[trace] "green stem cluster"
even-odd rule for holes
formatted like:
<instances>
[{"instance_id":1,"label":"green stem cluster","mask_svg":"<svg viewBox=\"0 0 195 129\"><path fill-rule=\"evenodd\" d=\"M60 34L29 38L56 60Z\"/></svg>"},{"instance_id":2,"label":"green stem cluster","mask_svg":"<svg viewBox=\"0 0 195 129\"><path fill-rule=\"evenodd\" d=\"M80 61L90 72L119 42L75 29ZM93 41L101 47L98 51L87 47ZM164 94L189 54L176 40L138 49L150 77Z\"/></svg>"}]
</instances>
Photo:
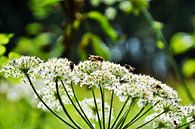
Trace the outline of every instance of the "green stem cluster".
<instances>
[{"instance_id":1,"label":"green stem cluster","mask_svg":"<svg viewBox=\"0 0 195 129\"><path fill-rule=\"evenodd\" d=\"M158 102L146 110L144 109L147 107L148 103L145 104L139 111L130 121L126 122L126 120L132 108L135 104L137 102L138 98L131 98L130 100L130 96L126 98L126 100L117 115L117 116L113 123L111 120L113 103L114 99L114 91L112 91L110 100L109 115L108 123L106 126L105 113L105 93L104 88L100 87L101 102L102 114L102 120L100 117L97 101L94 89L92 87L91 89L94 102L95 108L97 114L99 127L101 129L126 129L131 126L140 119L151 110L153 109L153 108ZM38 93L33 84L28 74L26 74L26 76L33 90L39 99L48 110L59 119L68 126L73 129L85 129L79 125L71 116L68 111L63 102L60 94L59 87L58 83L61 82L62 85L65 92L67 96L74 108L86 124L91 129L95 129L95 128L85 113L78 100L73 84L71 82L71 87L73 94L73 97L68 93L68 91L65 85L62 80L56 79L55 84L56 82L56 88L57 98L66 116L68 117L69 121L64 120L64 119L52 110L44 101ZM136 129L141 128L155 119L164 113L164 112L158 115L154 118L147 122L137 127ZM73 99L74 96L74 98L76 102L75 101L74 103Z\"/></svg>"},{"instance_id":2,"label":"green stem cluster","mask_svg":"<svg viewBox=\"0 0 195 129\"><path fill-rule=\"evenodd\" d=\"M70 123L65 120L60 116L56 113L46 104L38 93L33 84L28 74L25 74L29 82L31 87L38 98L43 104L50 112L64 123L70 127L74 129L78 129L73 126L74 125L68 124Z\"/></svg>"}]
</instances>

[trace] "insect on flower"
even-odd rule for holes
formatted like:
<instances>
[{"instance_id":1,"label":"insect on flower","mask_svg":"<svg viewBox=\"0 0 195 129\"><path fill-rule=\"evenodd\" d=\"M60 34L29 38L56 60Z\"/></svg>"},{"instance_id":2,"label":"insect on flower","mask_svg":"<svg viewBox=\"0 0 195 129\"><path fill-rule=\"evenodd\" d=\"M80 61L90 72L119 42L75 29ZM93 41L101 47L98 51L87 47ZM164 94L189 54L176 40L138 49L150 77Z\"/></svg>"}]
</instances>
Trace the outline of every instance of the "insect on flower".
<instances>
[{"instance_id":1,"label":"insect on flower","mask_svg":"<svg viewBox=\"0 0 195 129\"><path fill-rule=\"evenodd\" d=\"M157 84L155 87L157 89L162 89L162 87L161 86Z\"/></svg>"},{"instance_id":2,"label":"insect on flower","mask_svg":"<svg viewBox=\"0 0 195 129\"><path fill-rule=\"evenodd\" d=\"M123 80L119 80L120 83L127 83L129 81Z\"/></svg>"},{"instance_id":3,"label":"insect on flower","mask_svg":"<svg viewBox=\"0 0 195 129\"><path fill-rule=\"evenodd\" d=\"M72 72L74 68L74 63L72 62L70 62L70 68Z\"/></svg>"},{"instance_id":4,"label":"insect on flower","mask_svg":"<svg viewBox=\"0 0 195 129\"><path fill-rule=\"evenodd\" d=\"M126 64L123 66L130 71L128 72L134 71L136 69L130 65Z\"/></svg>"},{"instance_id":5,"label":"insect on flower","mask_svg":"<svg viewBox=\"0 0 195 129\"><path fill-rule=\"evenodd\" d=\"M88 59L88 60L93 61L98 61L103 62L104 59L102 57L93 55L90 55Z\"/></svg>"}]
</instances>

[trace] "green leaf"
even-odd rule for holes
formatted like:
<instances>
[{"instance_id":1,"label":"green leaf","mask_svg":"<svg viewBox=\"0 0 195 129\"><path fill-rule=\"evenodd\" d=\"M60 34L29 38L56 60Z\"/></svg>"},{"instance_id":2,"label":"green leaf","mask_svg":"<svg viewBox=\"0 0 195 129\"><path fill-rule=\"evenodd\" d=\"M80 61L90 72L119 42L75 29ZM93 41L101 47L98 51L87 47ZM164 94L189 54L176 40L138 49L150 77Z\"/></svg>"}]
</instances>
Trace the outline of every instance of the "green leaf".
<instances>
[{"instance_id":1,"label":"green leaf","mask_svg":"<svg viewBox=\"0 0 195 129\"><path fill-rule=\"evenodd\" d=\"M101 56L106 59L108 60L109 59L111 54L110 53L109 49L106 45L106 44L102 42L102 41L99 37L95 36L93 37L93 41L92 45L94 50L97 55Z\"/></svg>"},{"instance_id":2,"label":"green leaf","mask_svg":"<svg viewBox=\"0 0 195 129\"><path fill-rule=\"evenodd\" d=\"M78 29L81 23L81 21L79 20L75 20L73 24L73 28L76 29Z\"/></svg>"},{"instance_id":3,"label":"green leaf","mask_svg":"<svg viewBox=\"0 0 195 129\"><path fill-rule=\"evenodd\" d=\"M162 30L164 26L163 25L161 22L155 21L153 23L153 27L159 30Z\"/></svg>"},{"instance_id":4,"label":"green leaf","mask_svg":"<svg viewBox=\"0 0 195 129\"><path fill-rule=\"evenodd\" d=\"M41 19L47 18L50 14L50 13L54 11L53 7L52 9L53 5L54 5L60 1L61 0L30 0L29 3L30 8L32 11L32 12L36 19L43 20Z\"/></svg>"},{"instance_id":5,"label":"green leaf","mask_svg":"<svg viewBox=\"0 0 195 129\"><path fill-rule=\"evenodd\" d=\"M134 14L135 15L139 15L140 11L148 8L149 6L149 0L130 0L130 1L132 4L132 10Z\"/></svg>"},{"instance_id":6,"label":"green leaf","mask_svg":"<svg viewBox=\"0 0 195 129\"><path fill-rule=\"evenodd\" d=\"M2 66L7 64L8 62L8 61L7 57L3 56L0 56L0 68L1 70Z\"/></svg>"},{"instance_id":7,"label":"green leaf","mask_svg":"<svg viewBox=\"0 0 195 129\"><path fill-rule=\"evenodd\" d=\"M6 47L1 45L0 46L0 56L4 54L6 51Z\"/></svg>"},{"instance_id":8,"label":"green leaf","mask_svg":"<svg viewBox=\"0 0 195 129\"><path fill-rule=\"evenodd\" d=\"M13 51L23 54L28 53L32 53L33 48L34 50L34 45L32 45L33 43L31 39L30 38L22 37L20 38L19 39L17 45L14 49Z\"/></svg>"},{"instance_id":9,"label":"green leaf","mask_svg":"<svg viewBox=\"0 0 195 129\"><path fill-rule=\"evenodd\" d=\"M31 23L26 26L26 30L29 34L34 35L39 33L43 30L43 26L39 23L33 22L35 23Z\"/></svg>"},{"instance_id":10,"label":"green leaf","mask_svg":"<svg viewBox=\"0 0 195 129\"><path fill-rule=\"evenodd\" d=\"M7 34L1 33L0 36L0 44L5 44L9 43L10 40L13 36L12 32L11 34Z\"/></svg>"},{"instance_id":11,"label":"green leaf","mask_svg":"<svg viewBox=\"0 0 195 129\"><path fill-rule=\"evenodd\" d=\"M180 54L185 52L190 49L193 45L193 40L192 36L186 33L176 33L171 39L170 46L173 51L174 54Z\"/></svg>"},{"instance_id":12,"label":"green leaf","mask_svg":"<svg viewBox=\"0 0 195 129\"><path fill-rule=\"evenodd\" d=\"M103 41L98 36L91 33L87 33L85 34L84 34L81 41L79 45L78 51L82 59L86 59L87 57L87 52L86 48L90 45L93 47L94 53L100 56L101 56L106 59L109 59L111 54L110 53L109 49Z\"/></svg>"},{"instance_id":13,"label":"green leaf","mask_svg":"<svg viewBox=\"0 0 195 129\"><path fill-rule=\"evenodd\" d=\"M60 1L61 0L32 0L33 4L34 4L39 7L42 7L52 5Z\"/></svg>"},{"instance_id":14,"label":"green leaf","mask_svg":"<svg viewBox=\"0 0 195 129\"><path fill-rule=\"evenodd\" d=\"M164 49L165 46L163 42L159 40L155 42L157 43L156 44L159 49Z\"/></svg>"},{"instance_id":15,"label":"green leaf","mask_svg":"<svg viewBox=\"0 0 195 129\"><path fill-rule=\"evenodd\" d=\"M37 48L43 47L49 44L51 40L52 35L49 33L42 33L38 35L33 39L33 45L36 45Z\"/></svg>"},{"instance_id":16,"label":"green leaf","mask_svg":"<svg viewBox=\"0 0 195 129\"><path fill-rule=\"evenodd\" d=\"M87 13L87 17L94 20L98 22L105 33L114 41L116 40L118 36L117 37L117 33L110 24L107 18L99 12L95 11L90 11L92 12Z\"/></svg>"},{"instance_id":17,"label":"green leaf","mask_svg":"<svg viewBox=\"0 0 195 129\"><path fill-rule=\"evenodd\" d=\"M9 60L11 60L19 58L20 56L18 53L14 52L10 52L8 55Z\"/></svg>"},{"instance_id":18,"label":"green leaf","mask_svg":"<svg viewBox=\"0 0 195 129\"><path fill-rule=\"evenodd\" d=\"M182 66L182 70L184 74L186 77L190 77L195 74L195 66L194 68L195 64L195 59L189 59L185 60Z\"/></svg>"},{"instance_id":19,"label":"green leaf","mask_svg":"<svg viewBox=\"0 0 195 129\"><path fill-rule=\"evenodd\" d=\"M60 1L62 0L39 0L40 2L40 6L45 6L52 5L59 2Z\"/></svg>"}]
</instances>

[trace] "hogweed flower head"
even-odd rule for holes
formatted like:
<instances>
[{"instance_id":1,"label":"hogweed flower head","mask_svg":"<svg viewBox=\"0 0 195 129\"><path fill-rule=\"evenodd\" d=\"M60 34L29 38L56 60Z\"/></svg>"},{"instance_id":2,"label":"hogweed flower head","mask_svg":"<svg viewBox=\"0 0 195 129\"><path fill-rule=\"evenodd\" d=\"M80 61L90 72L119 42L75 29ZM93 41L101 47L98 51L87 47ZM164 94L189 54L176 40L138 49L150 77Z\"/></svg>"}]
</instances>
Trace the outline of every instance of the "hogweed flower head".
<instances>
[{"instance_id":1,"label":"hogweed flower head","mask_svg":"<svg viewBox=\"0 0 195 129\"><path fill-rule=\"evenodd\" d=\"M70 78L71 80L72 71L70 67L71 63L72 62L65 58L61 59L53 58L45 62L39 64L39 66L37 68L33 69L34 74L35 73L44 79L53 81L54 83L57 78L60 79L68 81Z\"/></svg>"},{"instance_id":2,"label":"hogweed flower head","mask_svg":"<svg viewBox=\"0 0 195 129\"><path fill-rule=\"evenodd\" d=\"M52 109L59 112L60 111L62 111L62 108L60 104L57 96L57 92L55 86L56 85L55 82L49 82L45 84L47 85L46 86L39 90L37 90L39 94L42 98L45 103L47 103L48 106ZM67 95L64 90L63 87L64 86L60 83L58 84L59 86L59 93L61 97L64 104L70 104L70 100L68 99ZM37 107L45 110L48 109L44 106L42 102L39 102L37 106ZM71 88L66 85L67 86L65 86L67 90L69 95L72 97L73 95Z\"/></svg>"},{"instance_id":3,"label":"hogweed flower head","mask_svg":"<svg viewBox=\"0 0 195 129\"><path fill-rule=\"evenodd\" d=\"M21 56L20 58L13 60L9 61L9 63L5 66L3 67L1 71L4 72L5 77L14 76L12 77L17 78L21 77L24 78L25 74L27 74L31 75L32 78L34 74L33 73L31 70L32 69L39 65L39 64L43 62L42 60L37 57L25 56Z\"/></svg>"},{"instance_id":4,"label":"hogweed flower head","mask_svg":"<svg viewBox=\"0 0 195 129\"><path fill-rule=\"evenodd\" d=\"M195 118L194 116L195 110L194 106L181 106L181 105L177 107L178 109L173 111L173 110L163 114L157 118L153 121L151 123L152 127L155 128L160 128L171 129L178 128L187 123L194 122L195 122ZM150 119L155 117L155 116L159 113L155 112L154 113L147 117L146 120L147 122ZM193 125L192 123L191 125Z\"/></svg>"},{"instance_id":5,"label":"hogweed flower head","mask_svg":"<svg viewBox=\"0 0 195 129\"><path fill-rule=\"evenodd\" d=\"M114 117L113 113L114 109L112 105L113 98L110 99L110 103L108 104L105 98L105 93L110 92L119 98L120 102L124 104L118 116L122 115L122 110L126 110L122 117L117 117L113 125L114 126L123 126L130 110L131 109L124 106L128 105L133 107L135 104L129 105L130 100L136 98L135 102L140 109L144 109L146 105L151 106L147 111L152 110L153 112L150 116L146 117L144 124L139 126L139 128L151 122L151 125L155 128L176 128L184 124L192 122L195 120L195 110L194 106L181 106L179 97L176 91L167 85L147 75L136 74L132 73L133 68L128 65L123 66L108 61L104 61L103 58L96 56L91 56L88 60L81 62L77 65L65 58L59 58L61 59L53 58L44 62L38 58L22 56L22 57L8 63L8 65L4 66L2 70L5 74L6 77L13 75L15 77L25 77L27 74L28 80L40 101L37 107L44 109L48 109L61 120L67 124L62 118L56 115L54 111L64 111L68 117L75 126L80 127L71 118L66 107L67 104L72 104L76 110L90 128L94 128L94 121L98 121L100 126L106 127L105 123L110 126ZM93 99L90 98L82 100L78 99L74 89L77 86L81 86L77 88L87 87L93 94ZM40 90L36 90L30 78L36 76L38 76L45 81L45 85ZM135 118L123 127L128 127L139 119L139 112ZM96 92L100 90L94 90L100 88L101 99L95 98L94 91ZM97 103L97 108L95 105L94 98ZM100 120L97 115L98 113L100 117ZM141 114L143 110L139 110ZM103 92L105 88L106 92Z\"/></svg>"}]
</instances>

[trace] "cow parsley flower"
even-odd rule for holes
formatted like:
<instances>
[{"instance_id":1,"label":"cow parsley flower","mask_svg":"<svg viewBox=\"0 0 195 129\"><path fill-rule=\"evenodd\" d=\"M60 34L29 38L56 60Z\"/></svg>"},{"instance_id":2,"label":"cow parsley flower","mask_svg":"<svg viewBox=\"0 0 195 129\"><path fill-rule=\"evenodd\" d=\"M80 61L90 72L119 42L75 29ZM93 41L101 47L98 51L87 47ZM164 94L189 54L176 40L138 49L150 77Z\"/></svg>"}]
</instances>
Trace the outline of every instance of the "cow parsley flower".
<instances>
[{"instance_id":1,"label":"cow parsley flower","mask_svg":"<svg viewBox=\"0 0 195 129\"><path fill-rule=\"evenodd\" d=\"M56 111L61 111L62 109L61 104L60 106L59 100L57 96L57 92L55 86L56 85L55 82L48 82L46 86L39 90L38 91L39 94L45 103L52 109ZM59 87L59 93L61 98L63 102L63 104L70 104L70 101L67 95L64 90L63 85L59 83L58 85ZM71 98L73 95L72 90L69 86L65 85L66 89L67 89L68 93L70 96ZM37 106L37 107L45 110L48 109L44 106L42 102L39 102Z\"/></svg>"},{"instance_id":2,"label":"cow parsley flower","mask_svg":"<svg viewBox=\"0 0 195 129\"><path fill-rule=\"evenodd\" d=\"M101 120L103 118L102 113L102 104L101 99L96 98L96 100L98 111L96 109L94 101L92 98L87 98L85 99L84 100L80 102L81 107L85 110L84 111L86 114L88 118L93 120L98 121L98 113L99 115ZM108 122L109 116L110 108L109 104L105 102L104 105L105 109L103 110L105 110L104 115L105 113L105 121ZM111 121L114 117L112 112ZM113 108L112 111L113 113Z\"/></svg>"},{"instance_id":3,"label":"cow parsley flower","mask_svg":"<svg viewBox=\"0 0 195 129\"><path fill-rule=\"evenodd\" d=\"M120 79L121 84L117 86L116 94L120 99L124 101L128 96L140 98L140 99L145 100L152 104L154 104L161 100L167 99L166 100L170 99L171 100L175 100L175 102L180 101L180 100L176 91L175 91L167 85L163 84L160 82L149 76L144 75L140 75L129 73L128 73Z\"/></svg>"},{"instance_id":4,"label":"cow parsley flower","mask_svg":"<svg viewBox=\"0 0 195 129\"><path fill-rule=\"evenodd\" d=\"M47 61L40 64L39 65L37 68L33 69L33 72L40 76L41 77L45 79L50 80L56 82L54 81L58 78L59 79L65 80L70 83L71 81L71 76L73 75L72 71L70 67L71 61L70 61L67 59L66 58L62 59L52 58Z\"/></svg>"},{"instance_id":5,"label":"cow parsley flower","mask_svg":"<svg viewBox=\"0 0 195 129\"><path fill-rule=\"evenodd\" d=\"M42 63L43 61L37 57L26 56L22 56L18 59L17 59L9 61L9 62L5 67L4 65L1 71L4 72L5 77L13 76L15 78L20 78L20 77L24 78L24 75L27 74L32 77L34 76L34 75L31 70L31 69L35 68L38 64Z\"/></svg>"},{"instance_id":6,"label":"cow parsley flower","mask_svg":"<svg viewBox=\"0 0 195 129\"><path fill-rule=\"evenodd\" d=\"M97 70L101 70L102 64L100 61L92 61L88 60L86 61L80 62L77 66L78 71L82 73L86 73L89 74Z\"/></svg>"},{"instance_id":7,"label":"cow parsley flower","mask_svg":"<svg viewBox=\"0 0 195 129\"><path fill-rule=\"evenodd\" d=\"M174 112L170 111L172 112L165 113L161 115L152 121L151 124L153 128L157 128L172 129L177 127L177 126L182 124L182 120L184 119L184 115L182 113L177 111L178 112ZM147 117L145 121L149 121L150 120L159 114L160 113L153 113L153 114Z\"/></svg>"},{"instance_id":8,"label":"cow parsley flower","mask_svg":"<svg viewBox=\"0 0 195 129\"><path fill-rule=\"evenodd\" d=\"M114 75L115 76L117 77L115 78L121 78L127 74L129 74L129 70L126 68L118 64L113 63L108 61L103 61L102 64L102 66L101 70L103 71L107 71Z\"/></svg>"},{"instance_id":9,"label":"cow parsley flower","mask_svg":"<svg viewBox=\"0 0 195 129\"><path fill-rule=\"evenodd\" d=\"M154 128L176 128L183 125L187 123L194 122L195 119L195 106L181 106L179 97L176 91L167 85L147 75L135 74L130 71L134 70L128 65L123 66L107 61L105 61L97 56L92 56L86 61L81 62L77 65L74 65L72 62L65 58L59 58L61 59L54 58L47 60L49 61L44 62L38 58L34 57L29 57L23 56L20 58L9 62L8 65L4 66L2 70L5 74L6 77L13 75L15 77L24 77L26 73L30 77L27 76L31 86L38 97L42 101L38 103L38 107L42 109L48 108L52 113L55 113L51 111L62 111L62 103L64 105L69 104L74 102L71 98L76 97L72 90L72 85L77 86L92 88L96 88L100 87L107 90L107 92L112 92L118 97L121 102L125 102L128 106L130 101L127 98L131 99L136 98L135 102L142 110L148 104L151 108L152 114L145 118L145 123L139 126L140 128L146 124L151 123ZM87 98L80 102L82 108L88 118L94 121L98 121L98 115L99 113L100 119L104 118L107 123L109 118L110 106L105 101L104 106L104 114L102 107L102 99L96 99L98 110L97 110L93 98ZM36 88L30 78L38 76L45 81L44 85L38 90ZM111 119L114 117L112 113ZM133 104L130 106L134 106L134 102ZM191 124L192 127L194 123ZM103 117L103 113L105 116Z\"/></svg>"},{"instance_id":10,"label":"cow parsley flower","mask_svg":"<svg viewBox=\"0 0 195 129\"><path fill-rule=\"evenodd\" d=\"M195 106L193 105L189 105L191 106L183 106L179 107L182 109L180 109L183 114L187 117L187 122L194 121L195 123Z\"/></svg>"},{"instance_id":11,"label":"cow parsley flower","mask_svg":"<svg viewBox=\"0 0 195 129\"><path fill-rule=\"evenodd\" d=\"M76 73L81 82L80 81L81 86L86 85L90 87L94 86L97 87L101 86L104 88L111 90L115 89L118 84L119 86L119 79L123 77L125 75L129 73L129 70L124 67L120 66L121 65L116 64L106 61L94 61L86 60L88 61L81 62L78 64L77 68Z\"/></svg>"},{"instance_id":12,"label":"cow parsley flower","mask_svg":"<svg viewBox=\"0 0 195 129\"><path fill-rule=\"evenodd\" d=\"M90 87L94 86L96 87L100 87L100 86L102 87L110 90L115 88L118 82L117 81L115 76L110 73L105 71L106 72L100 71L102 70L98 70L94 72L89 75L88 75L81 81L81 85L86 85Z\"/></svg>"}]
</instances>

